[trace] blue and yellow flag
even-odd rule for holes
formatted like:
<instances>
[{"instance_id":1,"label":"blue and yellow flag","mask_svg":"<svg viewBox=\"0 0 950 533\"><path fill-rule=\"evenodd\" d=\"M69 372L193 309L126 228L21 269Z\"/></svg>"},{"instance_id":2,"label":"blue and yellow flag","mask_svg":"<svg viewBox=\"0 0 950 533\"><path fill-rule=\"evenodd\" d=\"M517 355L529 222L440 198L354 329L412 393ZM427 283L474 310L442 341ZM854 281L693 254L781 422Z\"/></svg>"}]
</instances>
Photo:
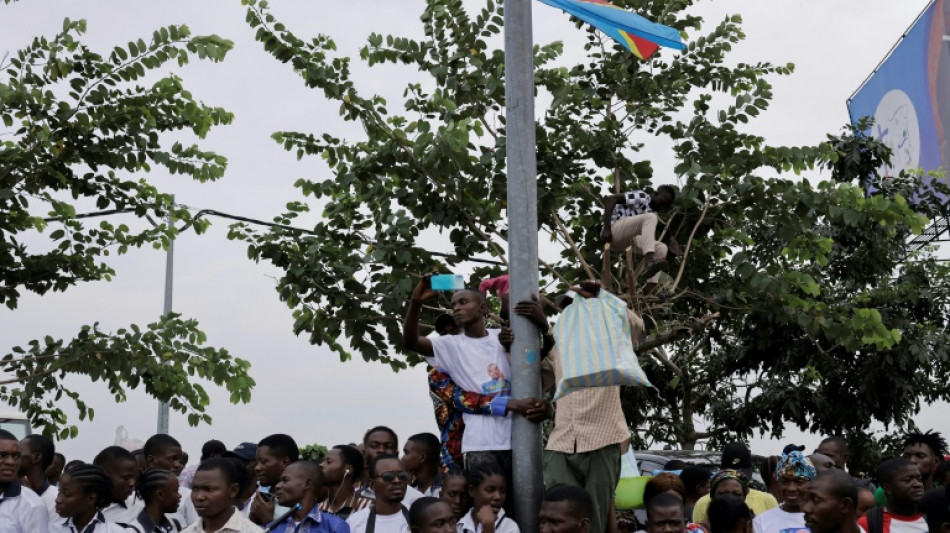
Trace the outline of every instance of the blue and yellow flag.
<instances>
[{"instance_id":1,"label":"blue and yellow flag","mask_svg":"<svg viewBox=\"0 0 950 533\"><path fill-rule=\"evenodd\" d=\"M674 28L656 23L634 13L613 5L604 0L539 0L548 5L558 8L598 29L624 46L640 59L647 60L662 46L679 50L684 50L685 46L678 31Z\"/></svg>"}]
</instances>

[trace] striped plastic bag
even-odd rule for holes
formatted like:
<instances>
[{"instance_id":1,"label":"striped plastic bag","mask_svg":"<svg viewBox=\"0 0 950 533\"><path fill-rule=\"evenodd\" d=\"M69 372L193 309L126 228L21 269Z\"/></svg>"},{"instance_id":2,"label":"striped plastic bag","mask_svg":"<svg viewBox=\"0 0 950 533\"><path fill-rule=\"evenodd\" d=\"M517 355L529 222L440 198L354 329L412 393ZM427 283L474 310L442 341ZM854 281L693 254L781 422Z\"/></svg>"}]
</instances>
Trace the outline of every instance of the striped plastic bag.
<instances>
[{"instance_id":1,"label":"striped plastic bag","mask_svg":"<svg viewBox=\"0 0 950 533\"><path fill-rule=\"evenodd\" d=\"M555 400L581 388L620 386L652 386L639 364L631 339L631 325L627 318L627 308L624 301L602 289L597 298L577 298L565 309L554 328L554 333L562 376L556 387Z\"/></svg>"}]
</instances>

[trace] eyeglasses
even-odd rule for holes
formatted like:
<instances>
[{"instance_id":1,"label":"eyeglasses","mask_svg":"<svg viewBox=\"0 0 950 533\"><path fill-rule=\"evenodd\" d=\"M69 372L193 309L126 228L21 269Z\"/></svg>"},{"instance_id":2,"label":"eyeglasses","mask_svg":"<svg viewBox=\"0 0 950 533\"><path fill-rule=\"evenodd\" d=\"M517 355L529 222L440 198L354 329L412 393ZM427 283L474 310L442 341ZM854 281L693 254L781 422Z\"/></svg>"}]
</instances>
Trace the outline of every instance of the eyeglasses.
<instances>
[{"instance_id":1,"label":"eyeglasses","mask_svg":"<svg viewBox=\"0 0 950 533\"><path fill-rule=\"evenodd\" d=\"M408 472L404 471L394 472L396 471L387 471L379 474L377 477L382 479L385 483L391 483L397 479L403 482L408 482L410 476Z\"/></svg>"}]
</instances>

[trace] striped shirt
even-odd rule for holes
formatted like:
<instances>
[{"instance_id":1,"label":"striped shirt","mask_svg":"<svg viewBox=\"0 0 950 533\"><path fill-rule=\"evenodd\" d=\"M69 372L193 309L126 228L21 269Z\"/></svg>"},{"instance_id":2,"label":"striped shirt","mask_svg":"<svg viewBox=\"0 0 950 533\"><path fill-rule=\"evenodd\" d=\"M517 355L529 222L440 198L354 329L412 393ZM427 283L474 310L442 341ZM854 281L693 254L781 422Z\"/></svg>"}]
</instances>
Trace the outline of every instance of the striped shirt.
<instances>
[{"instance_id":1,"label":"striped shirt","mask_svg":"<svg viewBox=\"0 0 950 533\"><path fill-rule=\"evenodd\" d=\"M326 513L331 514L345 520L352 514L363 509L371 507L375 500L360 495L358 492L355 492L334 512L331 507L331 497L321 503L319 506L320 511Z\"/></svg>"}]
</instances>

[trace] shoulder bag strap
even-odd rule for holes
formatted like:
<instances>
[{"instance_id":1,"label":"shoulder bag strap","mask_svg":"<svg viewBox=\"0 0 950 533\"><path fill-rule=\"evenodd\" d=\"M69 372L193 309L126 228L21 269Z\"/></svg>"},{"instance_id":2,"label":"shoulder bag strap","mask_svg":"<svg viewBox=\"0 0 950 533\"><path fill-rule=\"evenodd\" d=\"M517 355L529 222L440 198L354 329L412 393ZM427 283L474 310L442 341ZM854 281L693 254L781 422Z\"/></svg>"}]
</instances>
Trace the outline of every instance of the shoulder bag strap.
<instances>
[{"instance_id":1,"label":"shoulder bag strap","mask_svg":"<svg viewBox=\"0 0 950 533\"><path fill-rule=\"evenodd\" d=\"M884 507L875 507L869 511L867 515L868 521L868 533L884 533Z\"/></svg>"},{"instance_id":2,"label":"shoulder bag strap","mask_svg":"<svg viewBox=\"0 0 950 533\"><path fill-rule=\"evenodd\" d=\"M375 504L370 509L369 515L366 528L364 533L375 533L376 513Z\"/></svg>"}]
</instances>

